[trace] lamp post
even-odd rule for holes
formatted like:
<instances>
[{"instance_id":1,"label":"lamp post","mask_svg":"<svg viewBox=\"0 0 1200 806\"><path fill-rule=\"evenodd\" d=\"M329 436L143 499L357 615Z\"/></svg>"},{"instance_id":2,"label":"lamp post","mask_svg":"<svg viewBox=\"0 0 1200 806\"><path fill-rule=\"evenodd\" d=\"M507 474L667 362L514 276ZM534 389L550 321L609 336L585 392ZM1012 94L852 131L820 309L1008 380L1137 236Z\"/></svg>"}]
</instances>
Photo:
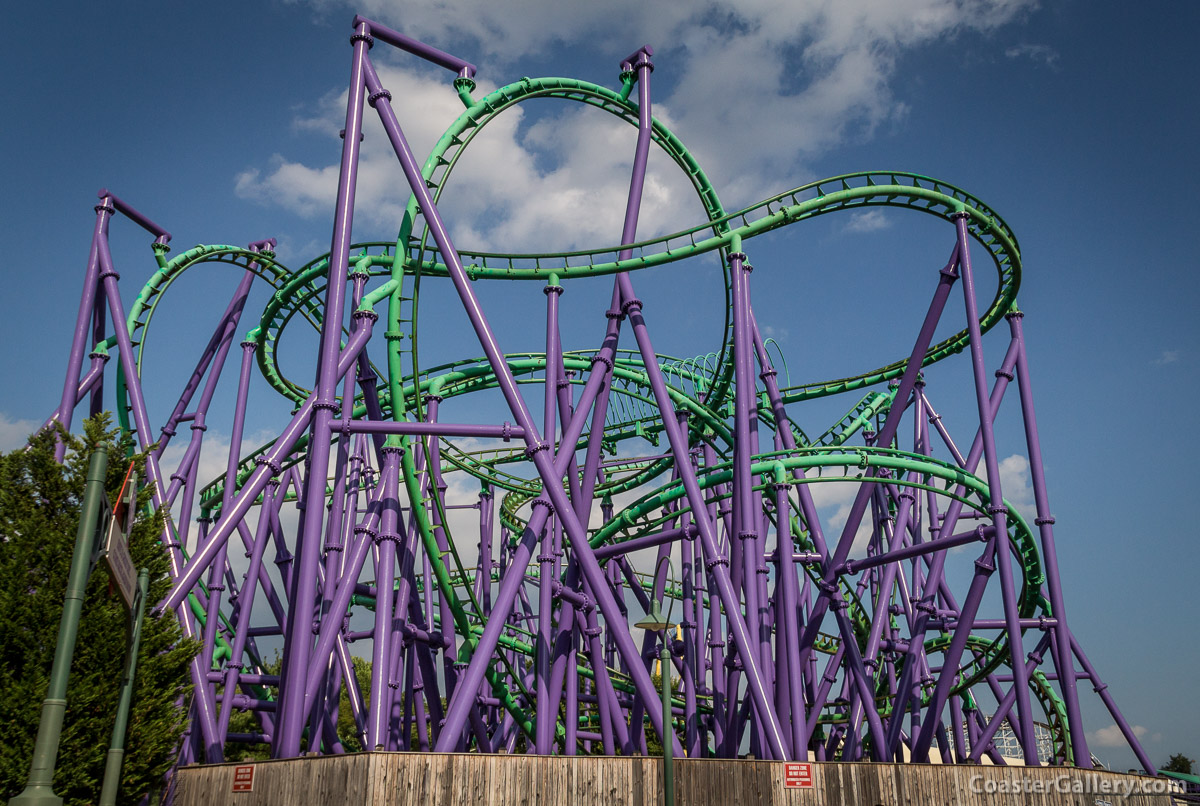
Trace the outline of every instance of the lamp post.
<instances>
[{"instance_id":1,"label":"lamp post","mask_svg":"<svg viewBox=\"0 0 1200 806\"><path fill-rule=\"evenodd\" d=\"M49 684L38 727L30 770L24 790L9 801L10 806L61 806L63 800L53 792L53 781L66 705L67 685L86 591L97 528L105 507L105 483L108 457L106 444L95 445L90 458L79 523Z\"/></svg>"},{"instance_id":2,"label":"lamp post","mask_svg":"<svg viewBox=\"0 0 1200 806\"><path fill-rule=\"evenodd\" d=\"M135 679L138 655L149 585L149 570L142 567L137 578L137 595L135 609L131 622L131 634L127 651L126 666L119 697L117 714L107 757L100 798L100 806L115 806L123 762L125 738Z\"/></svg>"},{"instance_id":3,"label":"lamp post","mask_svg":"<svg viewBox=\"0 0 1200 806\"><path fill-rule=\"evenodd\" d=\"M673 755L673 737L671 698L671 678L670 667L671 651L668 634L675 625L669 620L673 612L674 599L672 599L665 620L661 614L659 601L652 599L649 614L634 626L646 630L662 632L662 646L660 652L660 669L663 715L662 723L663 727L662 740L663 747L664 803L668 806L674 806ZM668 570L673 570L669 555L660 558L655 570L655 579L663 561L668 562ZM664 598L666 598L666 582L664 581ZM670 573L666 579L673 578Z\"/></svg>"}]
</instances>

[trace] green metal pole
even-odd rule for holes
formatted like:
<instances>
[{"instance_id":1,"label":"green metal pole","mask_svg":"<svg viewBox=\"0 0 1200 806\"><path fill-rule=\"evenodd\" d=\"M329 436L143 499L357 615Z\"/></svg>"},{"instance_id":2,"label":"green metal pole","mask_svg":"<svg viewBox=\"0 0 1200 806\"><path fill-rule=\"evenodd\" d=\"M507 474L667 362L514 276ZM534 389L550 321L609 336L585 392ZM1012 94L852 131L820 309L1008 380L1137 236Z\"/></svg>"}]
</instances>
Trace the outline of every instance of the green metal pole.
<instances>
[{"instance_id":1,"label":"green metal pole","mask_svg":"<svg viewBox=\"0 0 1200 806\"><path fill-rule=\"evenodd\" d=\"M96 532L104 498L107 463L107 445L96 445L91 454L80 519L60 624L48 691L42 708L30 770L25 789L9 802L10 806L60 806L64 801L53 792L53 779L66 705L67 686L88 579Z\"/></svg>"},{"instance_id":2,"label":"green metal pole","mask_svg":"<svg viewBox=\"0 0 1200 806\"><path fill-rule=\"evenodd\" d=\"M667 643L669 639L668 634L664 631L664 640L662 649L660 653L660 668L662 684L663 713L664 783L664 802L666 806L674 806L673 753L673 730L671 700L671 681L670 664L671 652Z\"/></svg>"},{"instance_id":3,"label":"green metal pole","mask_svg":"<svg viewBox=\"0 0 1200 806\"><path fill-rule=\"evenodd\" d=\"M100 799L100 806L115 806L117 793L119 786L124 753L124 743L132 697L142 627L149 584L149 569L141 568L138 578L138 592L127 658L126 668L122 683L115 723L106 760L106 764Z\"/></svg>"}]
</instances>

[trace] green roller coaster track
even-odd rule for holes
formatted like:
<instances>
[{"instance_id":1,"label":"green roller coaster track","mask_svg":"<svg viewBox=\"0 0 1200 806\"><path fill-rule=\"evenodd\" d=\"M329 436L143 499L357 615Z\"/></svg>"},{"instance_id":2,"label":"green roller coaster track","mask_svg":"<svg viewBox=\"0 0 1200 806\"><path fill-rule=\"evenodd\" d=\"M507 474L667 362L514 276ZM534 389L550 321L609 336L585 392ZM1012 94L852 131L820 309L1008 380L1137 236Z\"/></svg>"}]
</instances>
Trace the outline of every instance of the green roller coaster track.
<instances>
[{"instance_id":1,"label":"green roller coaster track","mask_svg":"<svg viewBox=\"0 0 1200 806\"><path fill-rule=\"evenodd\" d=\"M724 460L732 443L727 420L732 379L730 289L726 255L734 243L825 214L882 206L910 209L946 220L965 213L969 235L990 254L998 279L995 295L979 318L984 333L1014 309L1022 272L1017 238L1001 218L980 200L947 183L912 173L881 171L852 173L803 185L734 212L726 212L701 167L672 132L655 118L651 139L688 176L708 220L691 228L632 244L554 253L503 254L464 250L460 254L470 279L554 281L638 270L717 253L725 274L725 321L719 350L696 358L659 357L673 404L688 411L691 440L708 442ZM857 482L882 483L928 491L959 501L975 513L985 513L990 502L986 482L946 462L890 448L847 448L845 440L888 413L895 395L868 389L901 376L908 362L904 359L846 377L782 386L785 404L858 390L866 393L844 416L813 441L791 424L799 449L754 456L752 472L785 484ZM496 376L482 357L422 369L418 360L419 306L421 279L448 276L414 198L409 200L395 243L373 242L353 246L352 273L380 282L363 297L359 310L370 310L387 299L386 370L378 402L386 418L421 420L424 394L464 395L495 387ZM126 326L136 346L139 375L154 313L173 283L187 270L206 264L226 264L253 271L274 290L248 340L258 343L257 365L271 387L298 406L311 391L285 376L279 361L284 330L297 315L319 331L329 266L326 254L291 272L270 254L226 245L197 246L167 260L165 247L155 249L158 266L130 309ZM422 170L436 202L467 147L499 114L531 99L546 98L583 103L638 126L638 107L624 93L572 78L525 78L472 102L439 139ZM426 506L442 508L441 501L424 497L410 451L401 468L421 539L463 642L460 660L468 659L482 630L482 610L474 597L475 573L464 568L449 533L451 572L438 548ZM613 365L613 404L605 424L604 443L611 453L622 440L639 437L656 442L662 427L640 355L620 350ZM467 451L441 440L442 469L463 471L506 493L500 508L503 525L518 533L525 524L517 512L540 493L540 483L503 469L525 457L515 446ZM681 483L675 480L642 495L589 535L594 548L651 533L688 508ZM1010 539L1021 568L1021 617L1052 614L1040 591L1044 577L1034 538L1026 521L1011 508ZM625 462L596 487L597 497L637 492L671 469L670 459ZM953 691L969 698L969 687L1009 660L1007 639L970 638L971 658ZM1040 671L1030 684L1046 715L1058 755L1071 759L1063 704ZM512 354L505 357L519 383L540 383L544 354ZM715 492L733 476L729 461L702 470L698 482L713 504L729 494ZM966 348L969 336L966 328L929 347L922 362L925 367ZM848 580L842 579L856 629L865 636L870 618ZM590 353L566 352L562 361L579 385L592 365ZM200 491L203 514L219 514L223 480L217 479ZM514 627L500 645L523 656L533 653L529 635ZM523 726L531 722L496 676L491 676L494 692ZM793 516L789 531L796 546L809 549L805 524ZM268 443L240 462L237 483L242 484ZM757 417L771 428L779 426L764 398ZM119 415L128 428L123 378L118 377ZM832 654L840 638L822 635L816 648ZM927 652L945 650L947 635L926 641ZM308 445L302 438L285 465L301 460ZM629 690L632 684L615 670L609 670L616 686ZM818 472L798 482L789 472L796 467ZM359 417L367 410L360 395L349 408ZM374 608L373 598L359 595L351 603ZM867 467L889 472L885 478L863 476ZM820 475L826 470L859 471L856 475ZM844 718L832 711L820 716L823 723ZM664 595L680 598L682 590L668 585ZM114 335L97 348L102 352L117 343ZM639 575L639 584L650 590L654 580ZM439 512L442 529L450 530L444 511Z\"/></svg>"}]
</instances>

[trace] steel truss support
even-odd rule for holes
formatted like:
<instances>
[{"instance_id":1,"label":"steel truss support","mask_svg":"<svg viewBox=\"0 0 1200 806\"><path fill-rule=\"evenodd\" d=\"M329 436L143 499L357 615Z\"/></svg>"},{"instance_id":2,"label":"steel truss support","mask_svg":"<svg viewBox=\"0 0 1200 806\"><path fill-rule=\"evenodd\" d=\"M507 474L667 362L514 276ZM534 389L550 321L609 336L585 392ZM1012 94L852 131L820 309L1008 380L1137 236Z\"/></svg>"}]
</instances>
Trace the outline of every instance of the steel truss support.
<instances>
[{"instance_id":1,"label":"steel truss support","mask_svg":"<svg viewBox=\"0 0 1200 806\"><path fill-rule=\"evenodd\" d=\"M207 261L232 263L245 270L146 460L155 509L181 511L161 535L175 585L162 603L204 647L192 665L191 729L179 759L219 761L231 741L267 744L276 758L367 749L587 754L646 753L669 740L676 755L841 760L1090 764L1077 681L1090 680L1147 769L1150 764L1068 625L1022 322L1015 300L1021 258L1007 224L963 190L911 174L853 174L791 190L735 215L725 211L699 164L651 112L652 48L643 46L621 61L622 85L617 91L570 79L528 79L475 99L474 65L366 19L357 17L330 254L297 273L281 267L269 239L246 247L204 246L169 259L169 233L111 193L102 191L61 399L48 421L69 428L77 405L98 411L110 391L143 451L155 442L136 347L159 295L181 271ZM916 208L954 227L950 258L931 282L933 292L907 357L854 377L793 385L751 301L773 290L765 272L752 273L747 244L753 236L819 215L873 204ZM533 96L584 101L638 128L620 243L604 250L528 258L459 252L439 211L439 197L462 151L499 111ZM635 271L707 254L719 254L726 284L727 320L721 351L692 359L668 359L654 352L649 305L634 293ZM447 69L466 109L422 165L413 154L369 52L380 41ZM412 195L396 244L351 243L365 108L374 109ZM709 220L683 233L637 242L650 147L656 145L687 171ZM421 367L415 343L420 284L450 282L484 356L432 369ZM486 315L480 288L498 279L534 279L543 291L544 353L506 354ZM219 480L199 477L216 390L251 293L266 282L273 289L261 316L242 341L228 451ZM118 212L154 234L155 274L127 315L107 241L110 221ZM1011 382L1016 381L1035 504L1031 519L1004 499L997 417ZM612 274L599 347L569 350L562 304L575 277ZM970 370L973 440L965 454L935 408L952 379L923 370L963 351ZM254 366L295 405L289 422L261 448L244 445ZM312 390L285 378L274 356L286 324L307 317L320 331ZM814 440L803 431L807 400L846 394L850 411ZM489 387L500 390L503 409L461 421L457 399ZM962 288L967 327L939 343L933 339L955 286ZM996 299L981 307L972 257L986 252L999 271ZM1010 342L989 386L983 339L1006 316ZM844 524L815 493L832 484L854 485ZM184 423L193 431L175 473L163 468L164 449ZM957 579L946 558L963 547L979 553L967 579ZM671 628L637 631L634 623L654 610L675 620ZM655 674L678 677L664 712ZM237 711L255 714L255 732L230 731ZM999 752L1007 735L1020 747L1020 759ZM521 385L542 393L536 414ZM116 383L103 383L114 346ZM282 651L278 668L263 660L270 648Z\"/></svg>"}]
</instances>

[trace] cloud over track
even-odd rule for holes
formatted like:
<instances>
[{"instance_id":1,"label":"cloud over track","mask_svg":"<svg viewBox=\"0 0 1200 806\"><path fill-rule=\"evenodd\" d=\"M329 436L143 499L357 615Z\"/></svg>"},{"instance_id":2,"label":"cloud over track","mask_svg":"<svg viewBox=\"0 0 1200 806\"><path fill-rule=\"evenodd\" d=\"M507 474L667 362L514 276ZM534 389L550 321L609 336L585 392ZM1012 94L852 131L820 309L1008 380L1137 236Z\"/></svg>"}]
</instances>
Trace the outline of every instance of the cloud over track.
<instances>
[{"instance_id":1,"label":"cloud over track","mask_svg":"<svg viewBox=\"0 0 1200 806\"><path fill-rule=\"evenodd\" d=\"M968 31L988 32L1019 19L1036 0L900 0L891 3L845 2L650 4L628 0L590 5L533 0L490 3L357 0L353 10L474 61L480 66L476 99L510 76L514 64L526 54L574 48L611 51L618 58L645 41L656 46L658 62L670 62L673 80L656 87L653 110L694 152L730 210L810 178L804 163L844 140L868 140L880 125L903 118L908 108L889 86L899 56ZM523 109L508 110L477 139L456 171L441 204L459 246L465 248L532 250L608 245L618 240L635 134L630 126L593 109L571 108L527 120ZM238 195L282 206L304 217L329 216L336 188L337 164L307 165L276 154L268 164L250 167L235 179ZM419 160L462 108L445 75L432 77L415 65L393 68L380 59L381 77L396 99L397 114ZM360 175L358 218L366 227L394 231L408 193L377 123L368 124ZM702 221L699 205L682 173L653 148L639 234L640 238ZM336 137L344 117L344 89L324 95L296 125ZM317 11L338 15L352 8L340 0L312 0Z\"/></svg>"}]
</instances>

